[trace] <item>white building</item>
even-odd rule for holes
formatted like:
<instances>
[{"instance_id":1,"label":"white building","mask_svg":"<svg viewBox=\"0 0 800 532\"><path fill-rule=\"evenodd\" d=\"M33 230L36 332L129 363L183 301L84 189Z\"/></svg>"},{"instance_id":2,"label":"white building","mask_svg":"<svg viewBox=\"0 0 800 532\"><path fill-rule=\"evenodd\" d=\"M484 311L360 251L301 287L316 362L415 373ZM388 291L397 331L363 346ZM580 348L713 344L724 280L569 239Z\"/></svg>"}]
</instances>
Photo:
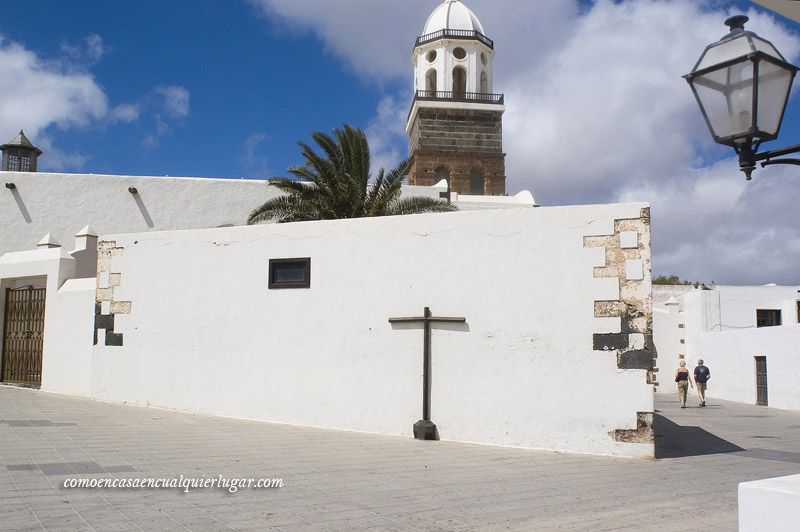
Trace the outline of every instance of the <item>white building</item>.
<instances>
[{"instance_id":1,"label":"white building","mask_svg":"<svg viewBox=\"0 0 800 532\"><path fill-rule=\"evenodd\" d=\"M800 286L732 286L716 285L708 289L696 289L691 286L653 286L654 339L659 357L661 390L668 389L679 361L685 359L690 370L701 357L713 374L706 393L709 397L787 409L800 409L800 308Z\"/></svg>"},{"instance_id":2,"label":"white building","mask_svg":"<svg viewBox=\"0 0 800 532\"><path fill-rule=\"evenodd\" d=\"M653 387L655 383L650 294L650 215L647 203L536 208L530 192L514 196L463 196L453 184L471 176L455 174L433 186L406 187L403 193L450 197L463 210L455 213L245 226L246 214L273 194L266 182L1 172L0 180L10 184L0 198L0 223L9 228L0 238L0 308L4 308L2 381L33 383L46 391L243 418L410 437L427 400L441 439L498 445L636 457L653 457ZM428 307L436 317L455 316L464 320L431 324L429 389L423 385L423 324L388 321L392 318L421 316ZM451 39L478 54L485 37L481 31L430 38L449 50ZM458 1L448 0L434 12L472 13ZM434 103L461 114L464 104L442 96ZM483 29L473 13L469 23ZM425 28L435 30L436 14Z\"/></svg>"}]
</instances>

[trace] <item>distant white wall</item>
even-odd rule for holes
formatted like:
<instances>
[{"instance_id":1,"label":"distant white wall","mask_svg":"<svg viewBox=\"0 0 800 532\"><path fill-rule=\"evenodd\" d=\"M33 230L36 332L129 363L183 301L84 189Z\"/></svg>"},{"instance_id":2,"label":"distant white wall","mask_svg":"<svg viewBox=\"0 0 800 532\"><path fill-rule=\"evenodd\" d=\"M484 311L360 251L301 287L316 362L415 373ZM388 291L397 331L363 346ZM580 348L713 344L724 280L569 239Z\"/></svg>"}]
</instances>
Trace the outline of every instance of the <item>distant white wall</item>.
<instances>
[{"instance_id":1,"label":"distant white wall","mask_svg":"<svg viewBox=\"0 0 800 532\"><path fill-rule=\"evenodd\" d=\"M421 417L423 327L389 325L389 317L420 315L428 305L435 315L465 316L467 325L435 325L432 337L432 417L443 439L500 445L631 456L653 456L653 443L624 443L615 438L616 431L637 431L637 413L653 413L653 389L645 369L619 369L616 351L593 351L594 333L620 333L620 318L595 318L595 301L620 299L620 278L597 278L595 268L605 265L606 249L585 247L586 235L614 235L616 219L640 220L645 204L625 204L537 209L515 209L171 232L101 235L98 298L114 299L103 306L118 309L114 332L123 335L123 346L103 346L102 336L92 355L92 395L97 398L278 422L410 436L413 424ZM268 260L311 256L311 289L268 290ZM641 309L649 313L649 226L628 251L639 265L635 285L647 288Z\"/></svg>"},{"instance_id":2,"label":"distant white wall","mask_svg":"<svg viewBox=\"0 0 800 532\"><path fill-rule=\"evenodd\" d=\"M0 225L4 229L0 235L0 254L33 248L44 234L51 233L60 244L68 245L80 229L89 224L99 233L132 232L213 227L244 224L251 210L278 193L266 181L195 178L122 176L75 174L0 172ZM4 187L3 183L14 183L16 188L10 190ZM135 187L139 194L130 194L128 187Z\"/></svg>"},{"instance_id":3,"label":"distant white wall","mask_svg":"<svg viewBox=\"0 0 800 532\"><path fill-rule=\"evenodd\" d=\"M722 311L718 325L710 324L713 330L731 330L756 326L756 309L767 309L782 310L782 320L784 324L794 324L798 322L796 307L792 309L791 302L800 299L799 287L795 286L720 286L716 291Z\"/></svg>"},{"instance_id":4,"label":"distant white wall","mask_svg":"<svg viewBox=\"0 0 800 532\"><path fill-rule=\"evenodd\" d=\"M654 340L658 351L661 374L661 390L668 391L673 384L672 377L683 354L689 369L694 369L697 359L702 358L713 374L707 392L707 397L756 404L755 356L767 357L768 391L769 406L783 409L800 410L800 389L797 385L800 380L800 327L797 323L797 287L775 286L749 287L718 286L713 290L691 290L678 297L678 305L661 304L661 308L654 308ZM784 326L756 328L756 311L760 309L781 309ZM657 294L662 287L654 287L654 300L663 301Z\"/></svg>"},{"instance_id":5,"label":"distant white wall","mask_svg":"<svg viewBox=\"0 0 800 532\"><path fill-rule=\"evenodd\" d=\"M767 360L768 380L768 402L770 407L800 411L800 324L786 326L703 334L695 345L689 346L694 354L690 366L693 367L694 359L702 357L706 365L711 369L712 377L708 384L707 396L756 405L756 385L755 356L765 356Z\"/></svg>"},{"instance_id":6,"label":"distant white wall","mask_svg":"<svg viewBox=\"0 0 800 532\"><path fill-rule=\"evenodd\" d=\"M684 347L684 333L682 313L679 312L679 306L677 302L661 308L653 307L653 338L658 354L659 380L659 391L669 390L674 379L674 374L678 367L681 354L685 354Z\"/></svg>"},{"instance_id":7,"label":"distant white wall","mask_svg":"<svg viewBox=\"0 0 800 532\"><path fill-rule=\"evenodd\" d=\"M245 224L251 211L280 192L268 185L268 181L202 178L126 176L79 174L0 172L0 254L31 249L48 232L62 245L68 245L81 229L88 225L101 234L207 228ZM498 198L469 196L464 199L466 209L507 207L532 207L534 203L531 193L524 192L516 196ZM402 194L437 198L447 188L404 186ZM12 191L4 187L4 183L15 183ZM138 194L130 194L129 187L135 187Z\"/></svg>"}]
</instances>

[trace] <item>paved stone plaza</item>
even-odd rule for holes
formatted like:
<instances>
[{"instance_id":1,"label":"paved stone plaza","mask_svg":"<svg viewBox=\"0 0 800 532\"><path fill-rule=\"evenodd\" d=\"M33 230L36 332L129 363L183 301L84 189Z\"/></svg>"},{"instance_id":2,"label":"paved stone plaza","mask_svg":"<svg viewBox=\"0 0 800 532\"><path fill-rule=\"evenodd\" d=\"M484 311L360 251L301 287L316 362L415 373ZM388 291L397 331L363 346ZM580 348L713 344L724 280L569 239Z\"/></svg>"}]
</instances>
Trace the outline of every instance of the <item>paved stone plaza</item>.
<instances>
[{"instance_id":1,"label":"paved stone plaza","mask_svg":"<svg viewBox=\"0 0 800 532\"><path fill-rule=\"evenodd\" d=\"M479 446L296 427L113 404L0 386L0 530L622 530L736 530L736 489L740 481L800 473L800 414L711 400L708 407L680 410L673 395L657 394L658 460L621 459ZM283 478L284 486L278 489L244 489L232 494L220 488L194 489L185 494L179 489L68 489L61 487L67 478L178 478L197 477Z\"/></svg>"}]
</instances>

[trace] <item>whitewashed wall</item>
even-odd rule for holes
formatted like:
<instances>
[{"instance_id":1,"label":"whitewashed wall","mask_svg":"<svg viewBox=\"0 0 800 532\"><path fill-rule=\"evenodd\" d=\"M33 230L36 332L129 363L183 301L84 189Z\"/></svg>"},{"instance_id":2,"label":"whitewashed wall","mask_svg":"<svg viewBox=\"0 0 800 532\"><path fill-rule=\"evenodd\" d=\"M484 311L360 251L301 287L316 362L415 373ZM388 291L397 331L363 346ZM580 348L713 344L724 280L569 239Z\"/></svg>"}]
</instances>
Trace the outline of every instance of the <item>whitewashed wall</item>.
<instances>
[{"instance_id":1,"label":"whitewashed wall","mask_svg":"<svg viewBox=\"0 0 800 532\"><path fill-rule=\"evenodd\" d=\"M213 227L244 224L250 211L277 193L263 181L195 178L121 176L77 174L0 172L0 226L4 229L0 234L0 254L33 248L44 234L51 233L60 244L68 245L79 230L89 223L98 233L132 232ZM17 188L10 190L4 187L4 183L14 183ZM139 192L135 196L127 190L134 186Z\"/></svg>"},{"instance_id":2,"label":"whitewashed wall","mask_svg":"<svg viewBox=\"0 0 800 532\"><path fill-rule=\"evenodd\" d=\"M68 253L63 247L42 247L36 250L8 253L0 256L0 309L5 308L6 288L16 288L30 284L46 290L43 343L42 350L42 390L77 395L89 396L91 392L91 354L96 293L96 278L76 279L80 271L87 270L86 260L96 261L96 237L79 236L75 240L75 249ZM2 338L4 320L0 319L0 338Z\"/></svg>"},{"instance_id":3,"label":"whitewashed wall","mask_svg":"<svg viewBox=\"0 0 800 532\"><path fill-rule=\"evenodd\" d=\"M674 386L674 374L678 367L681 359L681 355L685 355L683 316L679 311L679 305L676 301L661 308L653 307L653 338L658 353L659 379L658 391L671 391Z\"/></svg>"},{"instance_id":4,"label":"whitewashed wall","mask_svg":"<svg viewBox=\"0 0 800 532\"><path fill-rule=\"evenodd\" d=\"M693 297L703 297L696 304L701 305L703 310L702 323L703 330L714 331L740 330L744 328L755 328L757 323L756 316L756 309L773 309L782 311L782 323L787 324L794 324L798 322L797 308L795 302L800 295L797 291L800 287L788 286L734 286L722 285L713 290L696 291Z\"/></svg>"},{"instance_id":5,"label":"whitewashed wall","mask_svg":"<svg viewBox=\"0 0 800 532\"><path fill-rule=\"evenodd\" d=\"M91 396L92 355L94 310L96 287L96 278L66 280L56 293L47 293L47 313L45 321L45 343L43 347L42 374L41 389L46 391L74 395Z\"/></svg>"},{"instance_id":6,"label":"whitewashed wall","mask_svg":"<svg viewBox=\"0 0 800 532\"><path fill-rule=\"evenodd\" d=\"M756 385L755 356L763 356L767 357L768 383L768 401L770 407L800 411L800 325L789 325L748 330L703 334L695 345L689 345L693 352L704 359L705 364L711 369L712 377L708 384L706 396L751 404L756 404Z\"/></svg>"},{"instance_id":7,"label":"whitewashed wall","mask_svg":"<svg viewBox=\"0 0 800 532\"><path fill-rule=\"evenodd\" d=\"M92 394L96 398L286 423L409 436L421 414L422 328L389 325L390 316L419 316L427 305L437 315L466 316L467 325L434 328L432 415L443 439L501 445L632 456L653 456L653 443L623 443L614 438L615 430L637 431L637 413L653 413L653 391L644 369L617 369L617 351L593 351L594 333L620 333L620 318L595 318L594 300L620 299L620 279L595 277L593 268L605 265L605 248L585 248L586 235L614 235L616 218L640 220L643 204L504 210L200 230L101 236L100 297L108 300L105 283L115 284L111 305L120 305L114 328L125 339L121 348L100 343L93 349ZM268 259L311 256L311 289L267 290ZM644 264L639 283L648 295L641 301L649 313L649 226L638 242Z\"/></svg>"},{"instance_id":8,"label":"whitewashed wall","mask_svg":"<svg viewBox=\"0 0 800 532\"><path fill-rule=\"evenodd\" d=\"M740 483L738 487L738 512L739 532L795 532L800 522L800 475L787 476Z\"/></svg>"},{"instance_id":9,"label":"whitewashed wall","mask_svg":"<svg viewBox=\"0 0 800 532\"><path fill-rule=\"evenodd\" d=\"M88 225L101 234L205 228L246 224L249 213L268 199L280 193L266 181L202 178L128 176L76 174L0 172L0 250L0 254L31 249L47 233L51 233L57 242L68 245L80 229ZM526 191L516 196L497 198L468 196L463 198L464 208L532 207L535 203L531 194ZM438 197L447 188L441 187L403 186L403 195ZM13 191L4 187L5 183L14 183ZM134 186L138 192L135 196L127 190Z\"/></svg>"}]
</instances>

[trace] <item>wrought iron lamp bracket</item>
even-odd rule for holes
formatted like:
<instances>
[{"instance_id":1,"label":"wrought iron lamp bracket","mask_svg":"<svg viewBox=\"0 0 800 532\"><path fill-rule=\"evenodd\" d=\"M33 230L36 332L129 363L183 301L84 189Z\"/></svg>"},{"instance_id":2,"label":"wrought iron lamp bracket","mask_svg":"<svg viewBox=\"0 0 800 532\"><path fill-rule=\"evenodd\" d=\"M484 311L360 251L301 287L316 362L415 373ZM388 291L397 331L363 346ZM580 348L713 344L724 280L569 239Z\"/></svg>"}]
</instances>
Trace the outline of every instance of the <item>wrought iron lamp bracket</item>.
<instances>
[{"instance_id":1,"label":"wrought iron lamp bracket","mask_svg":"<svg viewBox=\"0 0 800 532\"><path fill-rule=\"evenodd\" d=\"M763 153L757 155L757 160L761 161L761 168L765 167L769 165L782 164L796 165L800 166L800 158L793 158L773 159L773 158L800 152L800 145L794 145L786 148Z\"/></svg>"},{"instance_id":2,"label":"wrought iron lamp bracket","mask_svg":"<svg viewBox=\"0 0 800 532\"><path fill-rule=\"evenodd\" d=\"M753 143L748 142L740 147L735 148L739 158L740 168L745 174L748 181L752 179L751 175L756 166L756 163L760 162L762 168L770 165L783 164L796 165L800 166L800 159L796 158L778 158L795 153L800 153L800 144L791 146L784 148L758 153L756 153L761 143L759 140Z\"/></svg>"}]
</instances>

